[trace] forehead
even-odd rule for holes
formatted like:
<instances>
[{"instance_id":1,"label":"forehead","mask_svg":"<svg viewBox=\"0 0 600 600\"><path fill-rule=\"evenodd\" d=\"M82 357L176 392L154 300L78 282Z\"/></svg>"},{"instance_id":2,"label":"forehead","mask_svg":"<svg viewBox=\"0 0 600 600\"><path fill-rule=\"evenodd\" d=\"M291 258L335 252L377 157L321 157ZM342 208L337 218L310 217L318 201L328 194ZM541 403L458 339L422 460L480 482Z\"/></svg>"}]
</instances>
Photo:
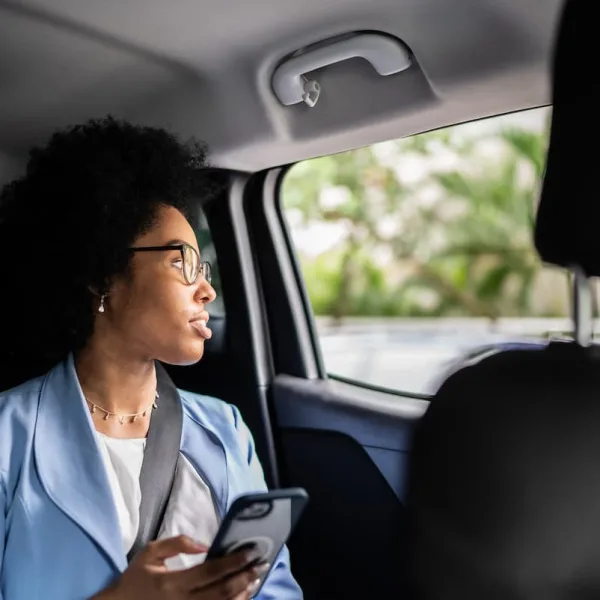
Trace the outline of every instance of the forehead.
<instances>
[{"instance_id":1,"label":"forehead","mask_svg":"<svg viewBox=\"0 0 600 600\"><path fill-rule=\"evenodd\" d=\"M180 240L187 243L198 250L198 246L196 236L192 227L184 215L178 210L169 206L161 206L158 211L157 218L152 228L138 238L136 245L163 245L168 243L172 240Z\"/></svg>"}]
</instances>

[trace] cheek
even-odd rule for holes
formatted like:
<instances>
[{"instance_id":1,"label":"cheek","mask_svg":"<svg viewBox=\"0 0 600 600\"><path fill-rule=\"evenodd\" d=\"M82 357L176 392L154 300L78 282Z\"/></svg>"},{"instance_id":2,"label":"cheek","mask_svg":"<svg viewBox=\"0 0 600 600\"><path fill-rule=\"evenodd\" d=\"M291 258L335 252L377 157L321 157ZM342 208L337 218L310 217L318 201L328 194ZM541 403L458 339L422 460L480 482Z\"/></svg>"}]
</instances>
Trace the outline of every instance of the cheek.
<instances>
[{"instance_id":1,"label":"cheek","mask_svg":"<svg viewBox=\"0 0 600 600\"><path fill-rule=\"evenodd\" d=\"M130 307L131 321L137 324L138 334L145 339L153 346L172 347L193 341L195 337L189 323L195 309L193 294L191 288L174 285L165 285L158 288L140 290L139 302Z\"/></svg>"},{"instance_id":2,"label":"cheek","mask_svg":"<svg viewBox=\"0 0 600 600\"><path fill-rule=\"evenodd\" d=\"M131 319L130 327L135 327L136 331L130 330L130 335L135 337L140 348L162 362L169 364L184 365L194 364L201 359L204 353L204 341L190 325L189 320L192 316L193 303L180 296L172 296L163 294L149 302L145 302L137 316Z\"/></svg>"},{"instance_id":3,"label":"cheek","mask_svg":"<svg viewBox=\"0 0 600 600\"><path fill-rule=\"evenodd\" d=\"M166 329L172 330L184 328L187 320L186 315L189 309L189 303L184 294L171 293L167 290L162 290L161 292L143 296L141 301L134 309L138 316L137 320L143 324L150 334L153 331L160 332L164 335Z\"/></svg>"},{"instance_id":4,"label":"cheek","mask_svg":"<svg viewBox=\"0 0 600 600\"><path fill-rule=\"evenodd\" d=\"M122 326L128 330L135 329L138 337L152 336L156 334L164 335L166 331L182 328L185 324L187 312L191 303L184 291L177 286L161 281L159 277L155 277L153 281L139 281L129 286L120 297L115 311L118 315Z\"/></svg>"},{"instance_id":5,"label":"cheek","mask_svg":"<svg viewBox=\"0 0 600 600\"><path fill-rule=\"evenodd\" d=\"M127 345L166 363L177 364L193 364L203 356L204 344L202 339L188 323L197 309L194 299L194 290L187 286L181 286L157 276L143 282L139 280L129 286L125 294L120 297L119 309L115 306L116 325L120 336L125 339Z\"/></svg>"}]
</instances>

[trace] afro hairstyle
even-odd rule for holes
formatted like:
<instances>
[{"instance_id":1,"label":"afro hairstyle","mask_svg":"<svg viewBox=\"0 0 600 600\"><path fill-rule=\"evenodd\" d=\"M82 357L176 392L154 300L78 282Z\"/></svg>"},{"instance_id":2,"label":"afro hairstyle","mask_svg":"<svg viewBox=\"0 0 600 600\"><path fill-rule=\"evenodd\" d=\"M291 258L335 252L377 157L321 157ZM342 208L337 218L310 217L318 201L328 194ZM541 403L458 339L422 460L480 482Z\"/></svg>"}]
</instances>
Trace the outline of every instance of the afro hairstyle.
<instances>
[{"instance_id":1,"label":"afro hairstyle","mask_svg":"<svg viewBox=\"0 0 600 600\"><path fill-rule=\"evenodd\" d=\"M131 258L129 249L137 238L151 227L161 205L173 206L190 219L193 200L202 199L207 172L205 144L193 140L185 144L164 129L136 125L107 116L54 133L46 146L32 149L24 176L6 185L0 193L0 279L4 288L0 298L0 359L20 366L17 370L33 373L49 367L85 346L93 331L94 311L98 295L106 292L115 277L126 274Z\"/></svg>"}]
</instances>

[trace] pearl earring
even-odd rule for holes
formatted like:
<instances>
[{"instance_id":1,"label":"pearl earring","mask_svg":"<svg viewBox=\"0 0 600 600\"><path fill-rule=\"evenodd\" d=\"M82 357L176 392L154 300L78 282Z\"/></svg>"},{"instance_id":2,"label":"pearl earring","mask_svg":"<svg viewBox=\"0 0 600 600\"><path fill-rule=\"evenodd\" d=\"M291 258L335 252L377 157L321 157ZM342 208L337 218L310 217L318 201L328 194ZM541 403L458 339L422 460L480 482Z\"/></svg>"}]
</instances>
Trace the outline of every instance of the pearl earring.
<instances>
[{"instance_id":1,"label":"pearl earring","mask_svg":"<svg viewBox=\"0 0 600 600\"><path fill-rule=\"evenodd\" d=\"M102 295L101 298L100 307L99 305L98 312L100 313L104 313L105 311L105 303L104 305L106 295Z\"/></svg>"}]
</instances>

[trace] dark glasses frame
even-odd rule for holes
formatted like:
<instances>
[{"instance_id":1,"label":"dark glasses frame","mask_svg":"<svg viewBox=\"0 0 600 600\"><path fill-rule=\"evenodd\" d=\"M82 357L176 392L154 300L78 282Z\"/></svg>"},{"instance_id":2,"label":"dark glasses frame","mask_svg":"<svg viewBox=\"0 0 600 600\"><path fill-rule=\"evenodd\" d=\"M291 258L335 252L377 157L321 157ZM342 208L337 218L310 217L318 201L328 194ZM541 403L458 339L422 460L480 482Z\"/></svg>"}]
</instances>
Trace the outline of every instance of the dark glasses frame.
<instances>
[{"instance_id":1,"label":"dark glasses frame","mask_svg":"<svg viewBox=\"0 0 600 600\"><path fill-rule=\"evenodd\" d=\"M181 244L158 246L152 246L132 247L128 249L132 252L144 252L167 251L179 250L182 261L182 272L185 280L188 285L193 285L201 274L210 285L212 281L212 268L210 262L206 261L201 261L198 253L193 246L183 243L185 244ZM195 278L192 281L188 276L185 267L186 260L185 255L186 248L187 249L191 250L196 256L198 264L198 270Z\"/></svg>"}]
</instances>

